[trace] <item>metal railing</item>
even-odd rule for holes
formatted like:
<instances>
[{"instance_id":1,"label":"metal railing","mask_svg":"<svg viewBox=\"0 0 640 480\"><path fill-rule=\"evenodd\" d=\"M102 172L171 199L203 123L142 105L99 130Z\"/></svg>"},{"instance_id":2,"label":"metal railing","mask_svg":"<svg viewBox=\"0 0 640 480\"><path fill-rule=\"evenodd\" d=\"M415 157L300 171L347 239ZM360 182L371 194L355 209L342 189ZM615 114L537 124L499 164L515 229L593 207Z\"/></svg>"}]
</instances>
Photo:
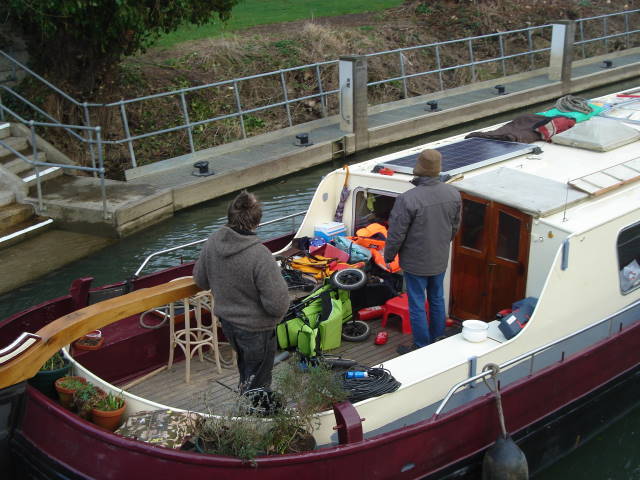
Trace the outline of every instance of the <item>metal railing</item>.
<instances>
[{"instance_id":1,"label":"metal railing","mask_svg":"<svg viewBox=\"0 0 640 480\"><path fill-rule=\"evenodd\" d=\"M95 176L99 176L103 216L106 219L110 218L107 209L103 147L100 127L92 127L64 124L55 122L41 122L24 119L17 113L0 103L0 113L7 114L30 129L30 143L32 151L32 158L27 157L4 141L0 140L0 146L5 148L18 158L33 166L35 174L39 213L44 212L45 208L42 192L40 173L41 167L52 168L59 168L69 170L90 172ZM38 137L36 131L36 127L61 129L83 142L89 142L92 146L92 152L97 151L97 166L95 156L91 156L92 162L92 167L39 161ZM91 138L87 140L76 132L76 130L87 132ZM53 118L34 105L36 110L48 118Z\"/></svg>"},{"instance_id":2,"label":"metal railing","mask_svg":"<svg viewBox=\"0 0 640 480\"><path fill-rule=\"evenodd\" d=\"M333 112L328 100L333 99L332 105L337 106L339 89L326 87L338 84L338 59L299 66L136 98L109 103L97 103L79 102L24 65L0 51L1 55L17 69L21 69L82 111L85 127L91 127L92 111L99 109L116 109L124 136L120 138L101 141L106 145L126 145L132 167L138 167L134 143L152 137L186 131L189 153L197 152L194 132L197 128L217 122L238 120L242 139L249 136L247 122L251 115L273 109L284 109L289 127L296 124L292 107L301 102L316 100L320 102L320 115L324 117ZM436 89L443 90L453 85L445 80L446 75L468 70L468 82L508 75L510 63L516 64L519 72L525 67L531 70L542 64L540 57L546 57L550 49L551 25L541 25L527 28L368 54L366 58L370 61L389 56L397 56L398 74L385 78L367 81L367 88L388 84L401 84L401 97L406 98L410 95L409 82L422 77L436 76ZM630 17L638 15L640 9L576 20L581 39L574 44L581 49L585 58L589 55L587 45L603 41L607 49L613 40L624 38L626 48L630 48L635 44L632 40L639 30L630 30ZM163 99L173 100L181 119L176 125L141 133L132 133L129 108L138 107L144 102L158 101ZM229 103L222 108L232 111L194 120L194 108L188 97L209 89L217 89L228 97ZM247 106L249 99L242 96L243 86L267 80L275 83L279 98L261 105ZM313 85L305 89L312 93L290 94L293 82L287 78L301 74L314 79ZM495 42L500 55L489 58L482 58L480 46ZM451 49L455 49L455 59L466 53L467 59L462 63L446 65L446 51L452 59ZM591 25L602 23L603 34L587 39ZM619 23L621 17L623 26L620 32L611 32L613 23ZM87 144L91 150L95 142L89 140ZM524 57L528 62L517 62ZM492 65L498 66L488 71ZM419 94L429 93L423 90Z\"/></svg>"},{"instance_id":3,"label":"metal railing","mask_svg":"<svg viewBox=\"0 0 640 480\"><path fill-rule=\"evenodd\" d=\"M140 266L133 275L134 279L138 277L142 271L153 258L168 253L187 248L204 243L208 240L209 237L167 249L157 251L147 256ZM270 225L281 223L287 220L294 219L306 215L307 211L301 211L259 224L258 228ZM295 222L292 220L292 227L291 231L295 231Z\"/></svg>"},{"instance_id":4,"label":"metal railing","mask_svg":"<svg viewBox=\"0 0 640 480\"><path fill-rule=\"evenodd\" d=\"M637 301L636 304L629 306L624 309L579 330L528 352L522 354L499 365L500 372L511 366L530 359L529 375L533 374L534 370L534 362L536 355L577 336L601 325L609 322L608 336L611 336L613 329L613 322L621 313L637 306ZM432 417L434 419L439 416L455 393L462 388L470 385L493 374L491 370L485 370L462 381L452 386L445 397L440 403ZM565 357L564 351L560 361L564 361Z\"/></svg>"}]
</instances>

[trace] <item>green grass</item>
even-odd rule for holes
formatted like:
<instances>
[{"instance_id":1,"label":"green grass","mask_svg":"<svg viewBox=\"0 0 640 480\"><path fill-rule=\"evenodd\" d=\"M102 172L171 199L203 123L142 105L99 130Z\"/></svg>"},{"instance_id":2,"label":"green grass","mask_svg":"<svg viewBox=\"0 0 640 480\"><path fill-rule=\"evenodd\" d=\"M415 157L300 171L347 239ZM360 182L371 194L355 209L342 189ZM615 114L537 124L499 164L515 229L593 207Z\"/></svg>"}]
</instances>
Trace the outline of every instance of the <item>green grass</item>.
<instances>
[{"instance_id":1,"label":"green grass","mask_svg":"<svg viewBox=\"0 0 640 480\"><path fill-rule=\"evenodd\" d=\"M211 23L201 26L185 25L176 31L161 37L156 46L163 48L168 48L182 42L217 36L259 25L270 24L322 17L338 16L348 14L380 11L402 5L402 0L242 0L232 11L231 17L227 23L223 25L217 17Z\"/></svg>"}]
</instances>

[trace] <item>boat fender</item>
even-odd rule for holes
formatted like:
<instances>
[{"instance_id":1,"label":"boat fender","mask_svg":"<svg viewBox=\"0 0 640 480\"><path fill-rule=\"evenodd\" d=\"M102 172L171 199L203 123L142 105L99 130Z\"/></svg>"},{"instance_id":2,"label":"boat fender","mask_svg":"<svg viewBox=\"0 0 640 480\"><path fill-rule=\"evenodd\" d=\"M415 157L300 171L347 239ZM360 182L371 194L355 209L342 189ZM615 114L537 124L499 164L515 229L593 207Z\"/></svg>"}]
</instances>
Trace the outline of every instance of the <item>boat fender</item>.
<instances>
[{"instance_id":1,"label":"boat fender","mask_svg":"<svg viewBox=\"0 0 640 480\"><path fill-rule=\"evenodd\" d=\"M482 475L482 480L526 480L529 478L527 461L525 455L507 433L501 399L498 376L500 372L500 368L497 364L489 363L482 370L486 372L490 372L490 377L484 376L483 380L489 391L493 393L495 398L501 433L495 443L486 452L483 460ZM490 384L489 379L493 381L493 385Z\"/></svg>"},{"instance_id":2,"label":"boat fender","mask_svg":"<svg viewBox=\"0 0 640 480\"><path fill-rule=\"evenodd\" d=\"M525 455L509 435L505 436L500 435L496 441L486 452L483 460L482 469L482 480L526 480L529 478L527 461Z\"/></svg>"}]
</instances>

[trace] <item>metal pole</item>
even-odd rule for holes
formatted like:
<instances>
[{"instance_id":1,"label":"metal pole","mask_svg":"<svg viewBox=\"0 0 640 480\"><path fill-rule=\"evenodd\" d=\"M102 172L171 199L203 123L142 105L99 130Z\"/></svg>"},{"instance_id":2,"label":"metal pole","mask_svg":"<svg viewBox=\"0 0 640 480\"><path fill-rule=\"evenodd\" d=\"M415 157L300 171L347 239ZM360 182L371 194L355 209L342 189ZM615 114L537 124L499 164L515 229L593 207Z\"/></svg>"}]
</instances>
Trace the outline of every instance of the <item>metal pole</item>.
<instances>
[{"instance_id":1,"label":"metal pole","mask_svg":"<svg viewBox=\"0 0 640 480\"><path fill-rule=\"evenodd\" d=\"M131 137L128 122L127 116L125 108L123 101L121 101L120 106L121 116L126 137L129 151L133 168L137 168L137 164L132 140L130 140Z\"/></svg>"},{"instance_id":2,"label":"metal pole","mask_svg":"<svg viewBox=\"0 0 640 480\"><path fill-rule=\"evenodd\" d=\"M499 46L501 58L502 70L503 76L506 76L506 66L504 58L505 54L504 42L502 33L498 36L499 42Z\"/></svg>"},{"instance_id":3,"label":"metal pole","mask_svg":"<svg viewBox=\"0 0 640 480\"><path fill-rule=\"evenodd\" d=\"M0 93L0 121L4 122L5 121L5 117L4 108L2 108L3 104L2 101L2 96Z\"/></svg>"},{"instance_id":4,"label":"metal pole","mask_svg":"<svg viewBox=\"0 0 640 480\"><path fill-rule=\"evenodd\" d=\"M191 153L194 153L195 151L192 132L192 127L190 124L190 118L188 112L185 95L184 92L181 92L180 95L183 114L186 124L189 125L187 130L190 147Z\"/></svg>"},{"instance_id":5,"label":"metal pole","mask_svg":"<svg viewBox=\"0 0 640 480\"><path fill-rule=\"evenodd\" d=\"M324 95L323 87L321 77L320 71L319 64L316 64L315 66L317 82L320 95L322 116L326 118L328 114L327 111L327 106L326 95Z\"/></svg>"},{"instance_id":6,"label":"metal pole","mask_svg":"<svg viewBox=\"0 0 640 480\"><path fill-rule=\"evenodd\" d=\"M106 192L104 168L103 146L101 136L101 127L97 126L96 129L96 138L98 151L99 171L101 191L103 208L103 217L105 220L109 219L109 215L107 209Z\"/></svg>"},{"instance_id":7,"label":"metal pole","mask_svg":"<svg viewBox=\"0 0 640 480\"><path fill-rule=\"evenodd\" d=\"M584 35L584 21L580 21L580 29L581 45L582 55L583 59L586 58L586 50L584 40L585 40Z\"/></svg>"},{"instance_id":8,"label":"metal pole","mask_svg":"<svg viewBox=\"0 0 640 480\"><path fill-rule=\"evenodd\" d=\"M605 16L604 18L603 16L603 32L605 49L605 53L609 53L609 44L607 36L608 34L608 24L607 19L609 18Z\"/></svg>"},{"instance_id":9,"label":"metal pole","mask_svg":"<svg viewBox=\"0 0 640 480\"><path fill-rule=\"evenodd\" d=\"M241 103L239 93L237 82L235 79L233 82L234 93L236 101L237 109L238 113L240 114L239 116L241 125L241 129L243 137L243 138L247 138L242 111Z\"/></svg>"},{"instance_id":10,"label":"metal pole","mask_svg":"<svg viewBox=\"0 0 640 480\"><path fill-rule=\"evenodd\" d=\"M292 121L289 103L288 94L285 81L284 72L280 71L281 84L282 86L283 91L283 95L285 102L285 106L287 114L289 124L290 128L292 125Z\"/></svg>"},{"instance_id":11,"label":"metal pole","mask_svg":"<svg viewBox=\"0 0 640 480\"><path fill-rule=\"evenodd\" d=\"M436 45L435 48L436 63L439 77L439 82L440 90L443 91L444 89L443 75L442 72L441 61L440 54L439 45Z\"/></svg>"},{"instance_id":12,"label":"metal pole","mask_svg":"<svg viewBox=\"0 0 640 480\"><path fill-rule=\"evenodd\" d=\"M36 183L38 199L38 203L40 212L44 212L44 205L42 196L42 192L40 180L39 170L40 166L36 164L34 166L36 178ZM31 132L31 140L33 156L34 161L38 163L38 156L37 143L35 129L34 121L30 119L29 123Z\"/></svg>"},{"instance_id":13,"label":"metal pole","mask_svg":"<svg viewBox=\"0 0 640 480\"><path fill-rule=\"evenodd\" d=\"M87 129L87 137L89 141L89 149L92 166L94 169L96 168L95 155L93 143L93 133L91 129ZM89 112L88 107L88 103L85 101L83 105L84 120L85 126L90 127L91 125ZM94 178L98 175L94 170L93 174Z\"/></svg>"},{"instance_id":14,"label":"metal pole","mask_svg":"<svg viewBox=\"0 0 640 480\"><path fill-rule=\"evenodd\" d=\"M404 56L402 52L398 52L399 54L399 60L401 76L403 80L403 98L407 99L407 85L405 69L404 60Z\"/></svg>"},{"instance_id":15,"label":"metal pole","mask_svg":"<svg viewBox=\"0 0 640 480\"><path fill-rule=\"evenodd\" d=\"M475 61L473 51L472 41L468 39L468 47L469 53L472 72L472 81L475 82L476 80L476 76Z\"/></svg>"},{"instance_id":16,"label":"metal pole","mask_svg":"<svg viewBox=\"0 0 640 480\"><path fill-rule=\"evenodd\" d=\"M625 12L624 17L625 28L626 38L626 49L630 48L629 28L629 14Z\"/></svg>"},{"instance_id":17,"label":"metal pole","mask_svg":"<svg viewBox=\"0 0 640 480\"><path fill-rule=\"evenodd\" d=\"M529 52L533 51L533 45L532 34L530 29L527 30L528 44ZM530 64L530 68L533 69L535 68L535 58L534 53L529 53Z\"/></svg>"}]
</instances>

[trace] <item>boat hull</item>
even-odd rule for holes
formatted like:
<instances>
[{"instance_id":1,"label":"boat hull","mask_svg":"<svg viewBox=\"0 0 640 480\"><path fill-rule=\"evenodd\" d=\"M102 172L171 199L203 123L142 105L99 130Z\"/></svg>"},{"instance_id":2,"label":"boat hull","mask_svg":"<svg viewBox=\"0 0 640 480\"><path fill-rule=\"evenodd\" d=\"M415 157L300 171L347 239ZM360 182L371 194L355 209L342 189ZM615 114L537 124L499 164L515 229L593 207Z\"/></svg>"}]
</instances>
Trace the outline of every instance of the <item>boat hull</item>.
<instances>
[{"instance_id":1,"label":"boat hull","mask_svg":"<svg viewBox=\"0 0 640 480\"><path fill-rule=\"evenodd\" d=\"M106 433L62 409L38 392L28 387L21 416L11 445L16 470L14 478L131 478L140 475L162 478L210 479L216 477L273 479L292 478L299 475L305 478L398 479L407 478L477 478L483 452L499 435L499 427L494 397L485 396L446 414L358 442L319 450L305 454L260 458L251 465L234 459L159 448ZM543 468L635 407L640 397L640 354L637 349L640 339L640 324L636 323L584 351L504 388L502 394L507 429L525 451L532 472Z\"/></svg>"}]
</instances>

